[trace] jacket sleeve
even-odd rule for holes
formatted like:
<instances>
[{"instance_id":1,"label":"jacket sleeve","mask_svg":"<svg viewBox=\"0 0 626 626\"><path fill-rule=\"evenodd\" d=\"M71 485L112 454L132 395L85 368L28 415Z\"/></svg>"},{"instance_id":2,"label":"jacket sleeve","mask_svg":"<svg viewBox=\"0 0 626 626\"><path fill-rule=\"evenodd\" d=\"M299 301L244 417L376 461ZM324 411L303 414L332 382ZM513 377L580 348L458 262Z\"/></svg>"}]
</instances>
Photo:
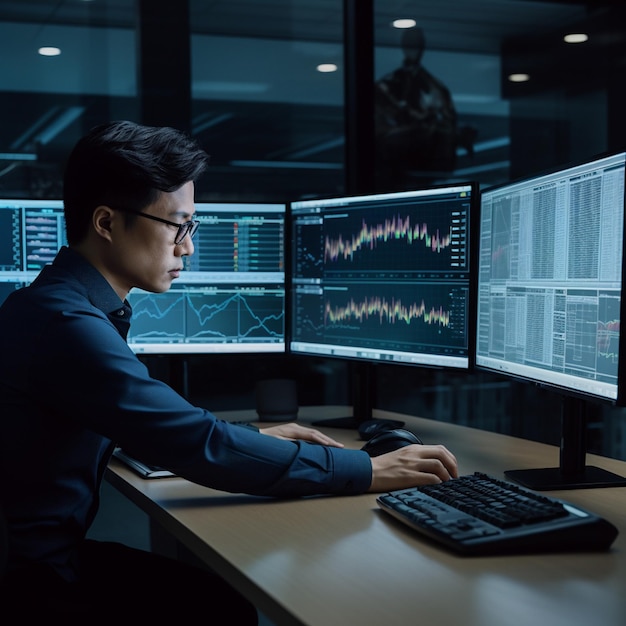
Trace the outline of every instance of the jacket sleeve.
<instances>
[{"instance_id":1,"label":"jacket sleeve","mask_svg":"<svg viewBox=\"0 0 626 626\"><path fill-rule=\"evenodd\" d=\"M349 494L366 492L371 482L371 461L365 452L283 440L217 419L211 412L191 404L163 382L151 378L146 367L130 349L111 323L99 310L62 312L54 316L49 328L40 328L38 358L32 360L28 379L33 393L38 393L56 414L83 429L89 429L110 439L141 460L165 467L196 483L226 491L271 496L289 497L318 494Z\"/></svg>"}]
</instances>

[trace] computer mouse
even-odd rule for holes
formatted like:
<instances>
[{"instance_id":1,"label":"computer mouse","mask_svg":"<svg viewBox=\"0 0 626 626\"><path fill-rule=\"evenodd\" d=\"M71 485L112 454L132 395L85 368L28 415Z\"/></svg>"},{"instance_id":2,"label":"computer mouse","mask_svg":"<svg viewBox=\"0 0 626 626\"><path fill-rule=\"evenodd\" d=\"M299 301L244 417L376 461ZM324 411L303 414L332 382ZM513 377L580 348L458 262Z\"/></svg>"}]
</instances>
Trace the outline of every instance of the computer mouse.
<instances>
[{"instance_id":1,"label":"computer mouse","mask_svg":"<svg viewBox=\"0 0 626 626\"><path fill-rule=\"evenodd\" d=\"M408 445L415 444L422 444L423 442L413 433L405 429L397 428L383 431L375 435L364 444L361 449L366 452L372 457L378 456Z\"/></svg>"},{"instance_id":2,"label":"computer mouse","mask_svg":"<svg viewBox=\"0 0 626 626\"><path fill-rule=\"evenodd\" d=\"M359 424L357 428L360 438L361 439L367 441L377 434L384 431L396 428L401 428L406 424L402 421L384 418L376 418L365 420Z\"/></svg>"}]
</instances>

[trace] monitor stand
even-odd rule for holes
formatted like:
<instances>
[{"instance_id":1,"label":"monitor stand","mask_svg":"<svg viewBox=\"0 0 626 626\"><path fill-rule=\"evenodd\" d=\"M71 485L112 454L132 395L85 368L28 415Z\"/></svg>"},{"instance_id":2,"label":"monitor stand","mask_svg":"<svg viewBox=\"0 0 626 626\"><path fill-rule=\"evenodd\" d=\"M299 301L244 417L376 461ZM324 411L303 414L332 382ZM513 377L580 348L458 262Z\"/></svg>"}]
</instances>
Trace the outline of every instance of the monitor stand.
<instances>
[{"instance_id":1,"label":"monitor stand","mask_svg":"<svg viewBox=\"0 0 626 626\"><path fill-rule=\"evenodd\" d=\"M549 468L516 470L505 471L505 475L510 479L534 490L557 490L591 488L622 487L626 485L626 478L595 466L589 466L585 464L586 451L586 432L587 428L586 411L586 402L580 398L567 397L562 400L562 412L561 416L562 428L560 451L560 467Z\"/></svg>"},{"instance_id":2,"label":"monitor stand","mask_svg":"<svg viewBox=\"0 0 626 626\"><path fill-rule=\"evenodd\" d=\"M311 424L317 426L350 429L357 429L360 423L364 421L373 419L372 414L373 406L375 399L375 386L376 382L372 370L372 365L367 362L351 362L351 379L353 414L348 416L318 420Z\"/></svg>"}]
</instances>

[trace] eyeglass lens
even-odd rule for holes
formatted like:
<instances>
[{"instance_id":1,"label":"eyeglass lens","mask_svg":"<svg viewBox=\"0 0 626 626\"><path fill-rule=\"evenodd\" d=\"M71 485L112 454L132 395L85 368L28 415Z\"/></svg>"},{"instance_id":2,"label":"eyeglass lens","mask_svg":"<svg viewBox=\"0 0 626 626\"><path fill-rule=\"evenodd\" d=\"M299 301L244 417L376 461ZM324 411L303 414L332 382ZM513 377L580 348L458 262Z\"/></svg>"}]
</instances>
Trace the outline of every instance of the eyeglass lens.
<instances>
[{"instance_id":1,"label":"eyeglass lens","mask_svg":"<svg viewBox=\"0 0 626 626\"><path fill-rule=\"evenodd\" d=\"M198 229L200 222L196 220L192 220L179 225L177 235L175 239L175 243L178 244L182 243L182 242L187 235L192 239Z\"/></svg>"}]
</instances>

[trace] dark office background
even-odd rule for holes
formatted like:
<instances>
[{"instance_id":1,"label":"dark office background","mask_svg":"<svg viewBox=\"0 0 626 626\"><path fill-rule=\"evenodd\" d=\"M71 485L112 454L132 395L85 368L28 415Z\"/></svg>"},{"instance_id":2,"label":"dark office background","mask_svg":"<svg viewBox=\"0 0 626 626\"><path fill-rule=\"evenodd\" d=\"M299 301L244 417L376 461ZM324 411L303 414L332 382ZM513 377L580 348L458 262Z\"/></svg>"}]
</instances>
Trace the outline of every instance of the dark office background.
<instances>
[{"instance_id":1,"label":"dark office background","mask_svg":"<svg viewBox=\"0 0 626 626\"><path fill-rule=\"evenodd\" d=\"M422 64L451 90L460 124L473 130L471 150L459 146L453 170L407 169L404 187L455 180L476 180L484 187L626 147L626 14L624 2L599 1L467 0L195 0L1 0L0 5L0 196L28 198L60 198L63 161L73 144L90 126L107 120L125 118L144 123L175 126L193 134L213 157L210 171L197 188L197 201L290 201L303 198L382 189L374 144L374 81L402 64L401 32L390 25L395 18L413 18L424 31L427 45ZM380 366L374 367L375 406L558 444L560 430L558 397L532 386L481 373L454 373L422 368ZM191 357L145 357L152 371L185 391L193 401L213 410L253 408L256 381L276 377L296 378L300 404L341 404L351 402L351 364L283 355L195 355ZM626 460L626 417L625 410L593 405L589 427L589 450ZM589 33L587 43L564 44L565 33ZM61 47L60 56L46 58L36 53L41 45ZM323 73L315 70L318 63L336 63L337 72ZM510 82L509 75L527 72L528 82Z\"/></svg>"}]
</instances>

